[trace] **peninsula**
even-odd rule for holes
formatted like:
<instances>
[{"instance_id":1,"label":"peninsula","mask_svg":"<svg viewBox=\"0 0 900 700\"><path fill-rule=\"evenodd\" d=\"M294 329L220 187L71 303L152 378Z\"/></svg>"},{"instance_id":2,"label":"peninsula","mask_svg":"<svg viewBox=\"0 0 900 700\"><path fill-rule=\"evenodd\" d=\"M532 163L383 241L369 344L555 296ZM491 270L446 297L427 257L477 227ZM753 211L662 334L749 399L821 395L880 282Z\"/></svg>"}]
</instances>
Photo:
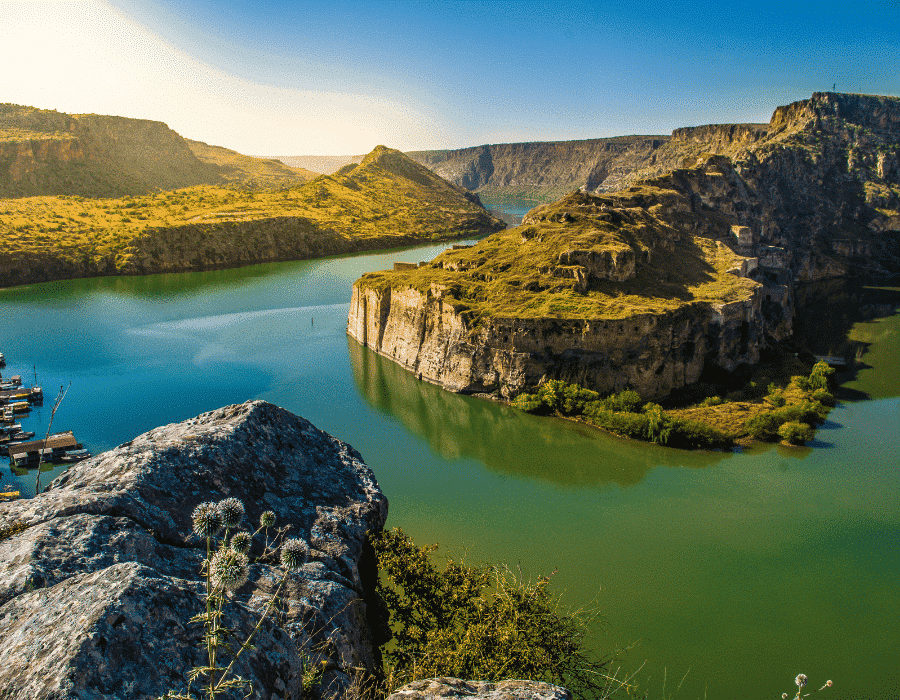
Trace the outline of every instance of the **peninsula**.
<instances>
[{"instance_id":1,"label":"peninsula","mask_svg":"<svg viewBox=\"0 0 900 700\"><path fill-rule=\"evenodd\" d=\"M347 329L352 337L428 381L455 392L491 394L508 400L550 378L606 393L635 389L643 398L658 400L698 380L707 371L727 372L760 362L761 352L790 337L795 313L794 288L797 283L837 277L886 274L900 270L900 98L817 92L810 98L776 109L768 125L721 125L677 130L637 172L620 176L621 189L591 193L589 185L529 212L520 227L490 236L470 248L447 251L420 268L369 273L355 282Z\"/></svg>"}]
</instances>

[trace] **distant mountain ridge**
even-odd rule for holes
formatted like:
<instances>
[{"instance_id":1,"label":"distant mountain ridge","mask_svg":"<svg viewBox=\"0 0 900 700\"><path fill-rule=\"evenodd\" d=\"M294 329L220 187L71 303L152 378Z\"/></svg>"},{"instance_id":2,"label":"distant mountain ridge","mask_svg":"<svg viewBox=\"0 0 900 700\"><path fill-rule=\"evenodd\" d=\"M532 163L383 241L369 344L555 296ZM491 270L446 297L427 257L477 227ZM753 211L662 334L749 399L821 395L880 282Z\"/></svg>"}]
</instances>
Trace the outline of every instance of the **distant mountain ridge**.
<instances>
[{"instance_id":1,"label":"distant mountain ridge","mask_svg":"<svg viewBox=\"0 0 900 700\"><path fill-rule=\"evenodd\" d=\"M57 195L108 197L141 195L160 190L170 190L197 185L283 186L305 182L316 175L275 162L243 156L232 151L185 139L162 122L96 114L73 115L9 103L0 105L0 198Z\"/></svg>"}]
</instances>

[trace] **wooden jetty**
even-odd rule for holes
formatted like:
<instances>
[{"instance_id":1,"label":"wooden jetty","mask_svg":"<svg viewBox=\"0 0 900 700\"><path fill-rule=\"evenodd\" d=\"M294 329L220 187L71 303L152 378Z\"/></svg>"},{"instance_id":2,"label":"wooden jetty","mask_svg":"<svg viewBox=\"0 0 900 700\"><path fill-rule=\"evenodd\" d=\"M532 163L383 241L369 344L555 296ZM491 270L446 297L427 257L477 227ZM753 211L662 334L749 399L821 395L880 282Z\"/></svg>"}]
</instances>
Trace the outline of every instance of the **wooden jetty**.
<instances>
[{"instance_id":1,"label":"wooden jetty","mask_svg":"<svg viewBox=\"0 0 900 700\"><path fill-rule=\"evenodd\" d=\"M16 445L9 448L10 454L10 463L14 466L25 466L42 462L58 461L65 457L67 451L82 450L82 445L78 443L72 431L67 431L49 436L46 440L42 439Z\"/></svg>"}]
</instances>

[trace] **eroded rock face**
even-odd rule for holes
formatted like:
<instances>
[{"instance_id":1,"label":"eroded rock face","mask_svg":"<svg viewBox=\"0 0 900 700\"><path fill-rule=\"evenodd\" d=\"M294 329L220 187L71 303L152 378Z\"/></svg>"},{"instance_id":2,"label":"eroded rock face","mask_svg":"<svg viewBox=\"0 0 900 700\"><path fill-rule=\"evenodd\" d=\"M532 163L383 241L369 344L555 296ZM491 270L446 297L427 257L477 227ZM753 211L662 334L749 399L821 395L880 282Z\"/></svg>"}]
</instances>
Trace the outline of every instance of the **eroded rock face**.
<instances>
[{"instance_id":1,"label":"eroded rock face","mask_svg":"<svg viewBox=\"0 0 900 700\"><path fill-rule=\"evenodd\" d=\"M454 678L433 678L412 683L402 687L390 695L387 700L434 700L446 698L465 698L469 700L571 700L571 695L567 689L551 684L525 680L511 680L495 682L475 681L467 681Z\"/></svg>"},{"instance_id":2,"label":"eroded rock face","mask_svg":"<svg viewBox=\"0 0 900 700\"><path fill-rule=\"evenodd\" d=\"M365 531L382 529L388 505L372 473L352 447L316 429L311 423L269 403L257 401L218 409L182 423L157 428L110 451L76 465L36 498L2 505L0 528L22 520L31 527L0 544L0 653L0 697L39 699L154 698L167 690L184 690L184 673L205 661L198 646L203 628L187 621L203 609L203 581L199 574L206 544L191 534L190 513L200 502L239 497L247 509L246 527L254 529L263 510L274 510L280 525L290 525L289 535L309 544L310 560L286 581L278 614L269 616L255 639L257 650L245 653L234 668L253 683L252 699L277 700L301 697L302 674L309 663L326 663L322 689L341 694L356 673L372 673L378 665L377 647L369 632L373 612L365 598L374 585L375 565L365 543ZM252 564L249 582L235 592L225 622L246 638L276 589L282 574L271 559ZM250 558L263 554L257 540Z\"/></svg>"},{"instance_id":3,"label":"eroded rock face","mask_svg":"<svg viewBox=\"0 0 900 700\"><path fill-rule=\"evenodd\" d=\"M763 303L758 289L745 301L713 305L694 302L672 312L646 313L619 320L486 318L477 328L471 329L465 312L435 288L424 294L414 289L368 289L355 284L350 307L348 333L359 342L402 365L423 380L438 384L451 391L465 393L495 393L508 398L547 379L559 379L603 392L617 392L631 387L647 398L660 398L680 387L697 381L707 365L730 371L742 363L757 363L764 340Z\"/></svg>"}]
</instances>

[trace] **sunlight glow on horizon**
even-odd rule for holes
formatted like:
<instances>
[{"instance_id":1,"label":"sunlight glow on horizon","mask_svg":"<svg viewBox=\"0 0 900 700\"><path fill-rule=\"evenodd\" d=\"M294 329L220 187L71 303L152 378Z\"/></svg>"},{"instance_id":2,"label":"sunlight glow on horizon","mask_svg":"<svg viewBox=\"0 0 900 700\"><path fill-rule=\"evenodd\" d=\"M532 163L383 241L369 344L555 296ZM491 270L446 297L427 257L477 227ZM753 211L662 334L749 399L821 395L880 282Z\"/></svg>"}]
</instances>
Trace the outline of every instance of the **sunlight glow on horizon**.
<instances>
[{"instance_id":1,"label":"sunlight glow on horizon","mask_svg":"<svg viewBox=\"0 0 900 700\"><path fill-rule=\"evenodd\" d=\"M428 134L438 130L435 121L424 113L392 101L366 95L290 89L243 80L201 62L174 47L100 0L0 0L0 63L4 68L0 81L0 101L71 113L96 113L162 121L182 136L252 155L338 155L366 153L379 144L406 150L426 147Z\"/></svg>"}]
</instances>

